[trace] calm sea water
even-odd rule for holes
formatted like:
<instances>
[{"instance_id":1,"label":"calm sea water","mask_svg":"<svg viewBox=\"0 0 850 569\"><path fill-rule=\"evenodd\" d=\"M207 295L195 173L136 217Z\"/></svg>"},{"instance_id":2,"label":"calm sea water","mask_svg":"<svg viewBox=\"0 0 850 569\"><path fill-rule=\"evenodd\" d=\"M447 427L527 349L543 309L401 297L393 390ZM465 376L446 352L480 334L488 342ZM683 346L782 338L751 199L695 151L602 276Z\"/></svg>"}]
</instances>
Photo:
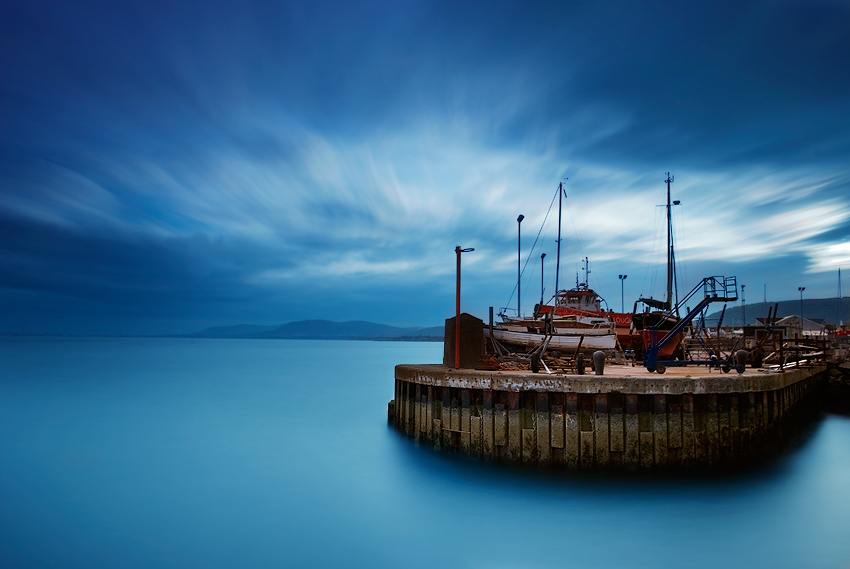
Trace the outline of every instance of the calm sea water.
<instances>
[{"instance_id":1,"label":"calm sea water","mask_svg":"<svg viewBox=\"0 0 850 569\"><path fill-rule=\"evenodd\" d=\"M398 363L433 363L442 360L442 344L420 343L150 339L0 338L0 566L9 567L159 568L272 567L528 567L695 567L850 568L850 419L825 415L796 449L757 471L718 480L629 480L522 471L432 452L415 446L386 426L387 404L393 393L393 366Z\"/></svg>"}]
</instances>

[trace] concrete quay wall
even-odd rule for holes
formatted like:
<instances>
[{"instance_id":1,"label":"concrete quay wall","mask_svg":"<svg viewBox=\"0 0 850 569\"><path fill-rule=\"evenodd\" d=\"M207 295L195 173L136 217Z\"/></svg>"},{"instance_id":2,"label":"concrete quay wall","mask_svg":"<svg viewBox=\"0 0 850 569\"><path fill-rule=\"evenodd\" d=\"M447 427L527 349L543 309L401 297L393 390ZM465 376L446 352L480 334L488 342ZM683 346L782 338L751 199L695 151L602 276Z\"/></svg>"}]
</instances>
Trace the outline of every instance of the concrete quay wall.
<instances>
[{"instance_id":1,"label":"concrete quay wall","mask_svg":"<svg viewBox=\"0 0 850 569\"><path fill-rule=\"evenodd\" d=\"M635 368L614 369L604 376L548 375L503 371L456 370L440 365L398 365L395 374L395 397L389 406L389 420L399 430L419 443L439 449L451 449L496 461L558 467L575 470L646 471L742 467L779 452L818 409L825 366L800 367L780 373L713 374L703 375L662 375L637 372Z\"/></svg>"}]
</instances>

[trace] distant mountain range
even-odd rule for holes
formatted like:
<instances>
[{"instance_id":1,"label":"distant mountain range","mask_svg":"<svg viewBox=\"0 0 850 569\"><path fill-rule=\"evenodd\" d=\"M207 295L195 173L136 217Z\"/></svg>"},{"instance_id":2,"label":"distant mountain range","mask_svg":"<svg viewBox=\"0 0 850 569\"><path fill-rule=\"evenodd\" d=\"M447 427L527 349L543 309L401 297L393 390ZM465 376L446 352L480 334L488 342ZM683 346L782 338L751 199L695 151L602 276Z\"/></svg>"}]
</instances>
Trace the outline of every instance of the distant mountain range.
<instances>
[{"instance_id":1,"label":"distant mountain range","mask_svg":"<svg viewBox=\"0 0 850 569\"><path fill-rule=\"evenodd\" d=\"M206 338L293 339L335 339L358 340L398 340L421 341L443 341L444 327L408 327L404 328L364 321L337 322L325 320L306 320L304 321L292 322L277 326L240 325L211 327L195 333L183 335L183 337Z\"/></svg>"},{"instance_id":2,"label":"distant mountain range","mask_svg":"<svg viewBox=\"0 0 850 569\"><path fill-rule=\"evenodd\" d=\"M769 308L773 307L776 303L770 302L747 303L743 309L740 301L728 304L726 310L723 321L723 325L741 325L742 318L745 312L747 324L754 324L757 318L767 317ZM839 323L838 306L838 297L826 299L804 299L802 309L804 318L822 320L827 324L835 325ZM800 300L778 301L778 317L780 318L791 315L799 315L801 310ZM850 298L844 297L841 303L842 313L841 318L845 324L850 323ZM721 310L717 310L706 317L706 324L716 326Z\"/></svg>"},{"instance_id":3,"label":"distant mountain range","mask_svg":"<svg viewBox=\"0 0 850 569\"><path fill-rule=\"evenodd\" d=\"M392 340L403 341L443 341L445 327L398 327L365 321L338 322L326 320L304 320L276 326L264 326L247 324L211 327L181 337L202 338L288 339ZM803 317L811 319L819 319L834 325L838 323L838 298L825 299L808 299L803 301ZM747 324L754 324L757 317L767 317L768 307L773 307L774 303L759 302L745 305ZM741 326L744 310L739 302L727 304L723 325ZM800 300L779 301L778 317L800 314ZM842 302L843 323L850 323L850 299L844 298ZM706 317L706 324L716 326L721 311L717 310Z\"/></svg>"}]
</instances>

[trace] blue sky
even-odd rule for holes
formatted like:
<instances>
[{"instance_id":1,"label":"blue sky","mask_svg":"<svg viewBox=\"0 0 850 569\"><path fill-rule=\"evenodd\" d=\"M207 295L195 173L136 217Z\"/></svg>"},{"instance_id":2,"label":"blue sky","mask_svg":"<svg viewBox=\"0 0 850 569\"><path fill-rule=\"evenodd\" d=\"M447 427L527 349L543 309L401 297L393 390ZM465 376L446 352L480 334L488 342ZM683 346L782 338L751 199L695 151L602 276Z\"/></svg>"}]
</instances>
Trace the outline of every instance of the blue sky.
<instances>
[{"instance_id":1,"label":"blue sky","mask_svg":"<svg viewBox=\"0 0 850 569\"><path fill-rule=\"evenodd\" d=\"M546 295L554 291L555 228L551 216L535 251L530 250L559 182L567 178L560 283L572 285L581 258L591 258L590 285L619 309L620 275L625 273L625 304L640 295L663 296L665 172L672 172L680 288L688 290L706 275L736 275L747 287L747 301L790 299L836 296L838 268L850 269L850 4L843 0L735 2L185 2L4 2L0 15L0 332L117 333L182 333L209 326L243 323L273 324L302 319L368 320L398 325L437 325L454 312L455 245L476 248L463 259L463 308L486 319L487 307L515 306L517 215L523 214L523 256L531 254L523 279L523 307L531 308L540 297L540 253L545 252Z\"/></svg>"}]
</instances>

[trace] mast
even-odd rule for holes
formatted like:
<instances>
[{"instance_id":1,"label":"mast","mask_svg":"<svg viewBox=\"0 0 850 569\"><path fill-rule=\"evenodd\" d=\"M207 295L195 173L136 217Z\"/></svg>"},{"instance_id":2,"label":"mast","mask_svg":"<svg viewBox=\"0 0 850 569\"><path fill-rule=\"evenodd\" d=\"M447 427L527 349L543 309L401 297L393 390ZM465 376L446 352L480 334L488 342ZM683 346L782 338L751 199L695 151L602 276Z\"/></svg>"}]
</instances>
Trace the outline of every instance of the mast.
<instances>
[{"instance_id":1,"label":"mast","mask_svg":"<svg viewBox=\"0 0 850 569\"><path fill-rule=\"evenodd\" d=\"M843 326L842 310L841 303L842 300L841 295L842 295L841 290L841 273L839 267L838 272L838 310L839 326Z\"/></svg>"},{"instance_id":2,"label":"mast","mask_svg":"<svg viewBox=\"0 0 850 569\"><path fill-rule=\"evenodd\" d=\"M559 204L558 227L557 252L556 259L556 269L555 292L555 299L554 306L557 307L558 301L558 292L560 257L561 231L561 221L562 199L563 192L562 183L559 183L559 187L558 191L559 195Z\"/></svg>"},{"instance_id":3,"label":"mast","mask_svg":"<svg viewBox=\"0 0 850 569\"><path fill-rule=\"evenodd\" d=\"M674 307L673 299L675 283L675 260L672 227L672 221L671 208L680 204L680 200L671 200L670 184L674 181L674 177L668 172L667 177L665 181L667 185L667 201L666 205L667 217L667 284L666 299L662 301L651 298L639 298L637 302L642 302L648 306L660 310L670 310ZM677 317L678 315L678 297L675 305ZM676 295L679 294L676 287Z\"/></svg>"},{"instance_id":4,"label":"mast","mask_svg":"<svg viewBox=\"0 0 850 569\"><path fill-rule=\"evenodd\" d=\"M667 188L667 202L666 206L667 212L667 287L666 306L668 310L672 308L673 288L673 273L674 269L673 250L672 228L671 205L670 185L673 180L668 171L666 180Z\"/></svg>"}]
</instances>

